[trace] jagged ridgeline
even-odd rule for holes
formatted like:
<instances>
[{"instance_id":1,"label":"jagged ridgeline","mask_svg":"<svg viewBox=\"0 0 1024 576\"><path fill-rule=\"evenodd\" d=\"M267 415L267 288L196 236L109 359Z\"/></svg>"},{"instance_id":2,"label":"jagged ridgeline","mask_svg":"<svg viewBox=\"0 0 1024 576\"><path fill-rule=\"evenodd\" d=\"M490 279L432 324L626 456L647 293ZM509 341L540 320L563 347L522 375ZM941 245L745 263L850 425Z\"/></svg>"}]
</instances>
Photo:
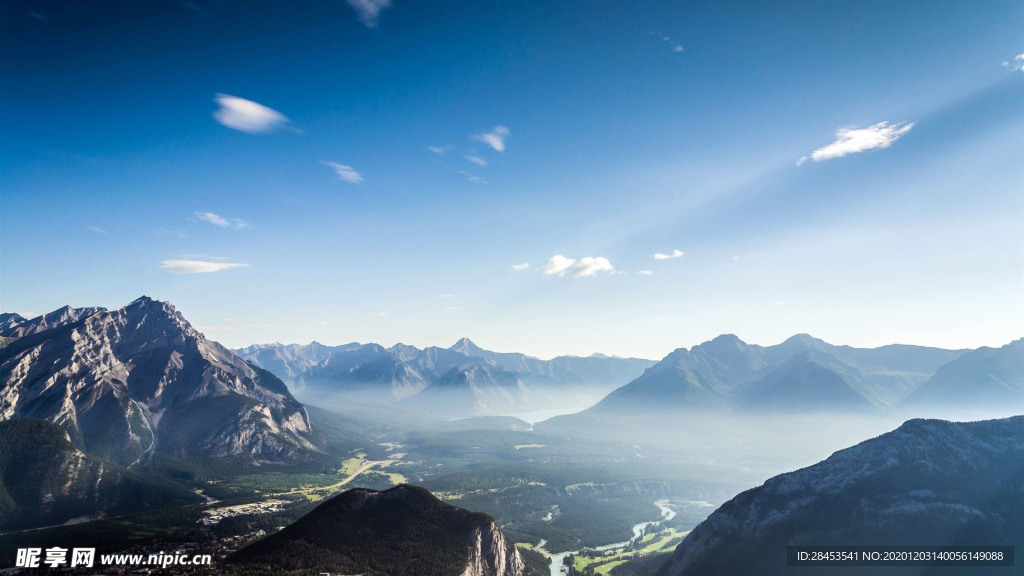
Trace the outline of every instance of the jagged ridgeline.
<instances>
[{"instance_id":1,"label":"jagged ridgeline","mask_svg":"<svg viewBox=\"0 0 1024 576\"><path fill-rule=\"evenodd\" d=\"M283 344L254 345L236 350L241 357L274 373L289 383L300 397L317 405L377 404L444 417L464 417L506 414L510 412L549 409L553 406L576 406L582 408L595 402L612 390L637 377L654 362L642 359L609 357L597 354L586 357L564 356L543 360L518 353L502 353L485 350L464 337L449 348L429 347L421 349L403 343L386 348L378 344L351 343L338 346Z\"/></svg>"},{"instance_id":2,"label":"jagged ridgeline","mask_svg":"<svg viewBox=\"0 0 1024 576\"><path fill-rule=\"evenodd\" d=\"M237 565L240 573L269 566L286 570L379 576L415 575L420 576L542 576L548 567L526 563L514 545L504 537L494 519L485 514L471 512L443 503L423 488L404 484L382 492L364 489L354 489L330 499L290 526L235 553L229 560Z\"/></svg>"},{"instance_id":3,"label":"jagged ridgeline","mask_svg":"<svg viewBox=\"0 0 1024 576\"><path fill-rule=\"evenodd\" d=\"M29 418L20 418L0 423L0 530L15 529L31 525L55 525L77 517L96 515L99 511L111 515L148 510L178 504L191 504L202 499L179 485L156 476L127 470L123 467L88 456L73 446L65 430L53 423Z\"/></svg>"},{"instance_id":4,"label":"jagged ridgeline","mask_svg":"<svg viewBox=\"0 0 1024 576\"><path fill-rule=\"evenodd\" d=\"M170 304L143 297L118 310L64 308L30 320L6 315L0 336L12 339L0 351L0 420L29 417L55 422L67 431L72 442L87 453L128 467L161 459L216 462L231 466L307 462L318 458L322 441L314 430L305 408L294 398L279 378L242 360L235 353L201 335Z\"/></svg>"}]
</instances>

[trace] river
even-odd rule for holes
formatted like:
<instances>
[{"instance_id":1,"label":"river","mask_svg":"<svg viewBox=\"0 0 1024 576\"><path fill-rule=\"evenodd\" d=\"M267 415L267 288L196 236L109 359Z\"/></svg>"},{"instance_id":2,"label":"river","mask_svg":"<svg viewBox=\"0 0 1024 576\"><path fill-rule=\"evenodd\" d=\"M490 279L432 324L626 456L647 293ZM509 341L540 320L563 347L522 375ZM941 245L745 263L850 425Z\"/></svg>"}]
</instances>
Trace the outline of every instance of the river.
<instances>
[{"instance_id":1,"label":"river","mask_svg":"<svg viewBox=\"0 0 1024 576\"><path fill-rule=\"evenodd\" d=\"M592 548L594 550L603 551L624 549L630 544L643 536L644 532L648 527L658 525L665 521L671 520L677 513L666 506L667 501L659 500L654 503L661 510L661 519L635 524L632 528L633 537L627 541L609 544ZM581 550L577 550L552 554L548 553L542 548L548 541L542 540L534 549L543 553L550 558L550 576L562 576L561 567L566 556L578 554Z\"/></svg>"}]
</instances>

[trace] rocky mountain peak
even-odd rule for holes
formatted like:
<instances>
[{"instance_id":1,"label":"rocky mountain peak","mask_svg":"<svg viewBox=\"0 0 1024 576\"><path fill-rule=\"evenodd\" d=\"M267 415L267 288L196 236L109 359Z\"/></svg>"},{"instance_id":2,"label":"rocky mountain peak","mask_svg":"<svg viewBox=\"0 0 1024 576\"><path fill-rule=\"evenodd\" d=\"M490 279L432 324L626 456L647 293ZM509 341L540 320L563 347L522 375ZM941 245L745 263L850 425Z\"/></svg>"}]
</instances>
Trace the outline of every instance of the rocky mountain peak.
<instances>
[{"instance_id":1,"label":"rocky mountain peak","mask_svg":"<svg viewBox=\"0 0 1024 576\"><path fill-rule=\"evenodd\" d=\"M449 350L460 353L467 356L480 356L484 350L478 346L468 338L464 337L459 340L449 348Z\"/></svg>"},{"instance_id":2,"label":"rocky mountain peak","mask_svg":"<svg viewBox=\"0 0 1024 576\"><path fill-rule=\"evenodd\" d=\"M0 336L18 338L34 334L57 327L77 322L105 309L97 307L75 308L66 305L53 311L27 320L16 314L4 315L4 321L0 329Z\"/></svg>"},{"instance_id":3,"label":"rocky mountain peak","mask_svg":"<svg viewBox=\"0 0 1024 576\"><path fill-rule=\"evenodd\" d=\"M54 422L68 430L76 444L89 452L129 467L160 452L188 457L202 453L271 461L291 460L315 449L308 415L279 379L267 372L255 369L225 347L204 338L171 304L144 297L111 312L100 309L62 309L48 315L55 326L39 323L40 330L28 338L22 337L0 350L0 420L28 415Z\"/></svg>"}]
</instances>

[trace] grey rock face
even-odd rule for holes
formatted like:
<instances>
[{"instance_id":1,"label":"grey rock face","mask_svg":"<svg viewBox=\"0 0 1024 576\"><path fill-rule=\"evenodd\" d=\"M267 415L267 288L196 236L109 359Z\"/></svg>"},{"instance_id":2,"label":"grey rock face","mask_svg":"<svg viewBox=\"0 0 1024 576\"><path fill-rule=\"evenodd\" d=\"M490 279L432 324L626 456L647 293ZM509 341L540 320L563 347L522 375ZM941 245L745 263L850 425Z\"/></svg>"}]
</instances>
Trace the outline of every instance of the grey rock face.
<instances>
[{"instance_id":1,"label":"grey rock face","mask_svg":"<svg viewBox=\"0 0 1024 576\"><path fill-rule=\"evenodd\" d=\"M309 415L278 378L263 370L254 368L229 350L199 334L170 304L143 297L118 310L64 308L42 317L49 328L28 331L0 351L0 419L31 417L52 421L68 430L74 442L88 452L130 466L156 454L245 458L254 462L302 459L303 453L315 449Z\"/></svg>"}]
</instances>

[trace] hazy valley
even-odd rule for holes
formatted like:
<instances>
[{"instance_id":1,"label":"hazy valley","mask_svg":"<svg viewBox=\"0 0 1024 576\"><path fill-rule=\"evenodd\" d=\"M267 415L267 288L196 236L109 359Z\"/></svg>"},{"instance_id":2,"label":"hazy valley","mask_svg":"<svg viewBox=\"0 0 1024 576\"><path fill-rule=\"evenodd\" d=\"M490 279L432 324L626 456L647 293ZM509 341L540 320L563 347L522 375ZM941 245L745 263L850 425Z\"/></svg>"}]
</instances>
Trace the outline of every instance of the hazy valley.
<instances>
[{"instance_id":1,"label":"hazy valley","mask_svg":"<svg viewBox=\"0 0 1024 576\"><path fill-rule=\"evenodd\" d=\"M365 345L254 345L234 352L204 338L169 304L143 297L118 310L64 308L31 320L4 314L0 355L0 532L4 532L0 561L12 566L16 549L36 545L93 545L108 551L166 548L209 551L218 558L212 571L167 569L167 573L305 574L319 570L404 574L403 558L431 558L428 573L527 575L545 573L552 555L579 573L672 574L709 573L693 566L721 566L731 541L763 538L764 555L778 542L836 540L831 528L815 525L815 509L843 513L843 500L855 496L809 481L816 495L794 519L760 528L758 516L737 517L754 497L782 505L776 485L799 486L819 466L828 466L831 485L865 485L855 490L890 490L873 508L913 511L900 522L937 523L935 533L955 543L956 527L971 517L1002 543L1021 530L1012 521L1022 467L1019 418L992 425L900 424L913 417L1004 417L1024 412L1024 339L997 349L949 350L911 346L856 349L798 335L776 346L754 346L728 334L655 361L600 356L541 359L485 350L464 338L449 348ZM893 480L844 462L871 462L854 454L913 441L931 445L928 460L946 476L889 470ZM971 466L992 482L977 486L1011 503L988 509L962 487L976 483ZM948 434L974 433L946 462L936 460ZM895 534L852 527L841 538L867 543ZM775 475L823 461L820 465L767 482L758 492L743 492ZM514 417L546 411L566 414L545 420ZM690 539L683 537L729 499ZM908 473L920 481L905 485L896 480Z\"/></svg>"}]
</instances>

